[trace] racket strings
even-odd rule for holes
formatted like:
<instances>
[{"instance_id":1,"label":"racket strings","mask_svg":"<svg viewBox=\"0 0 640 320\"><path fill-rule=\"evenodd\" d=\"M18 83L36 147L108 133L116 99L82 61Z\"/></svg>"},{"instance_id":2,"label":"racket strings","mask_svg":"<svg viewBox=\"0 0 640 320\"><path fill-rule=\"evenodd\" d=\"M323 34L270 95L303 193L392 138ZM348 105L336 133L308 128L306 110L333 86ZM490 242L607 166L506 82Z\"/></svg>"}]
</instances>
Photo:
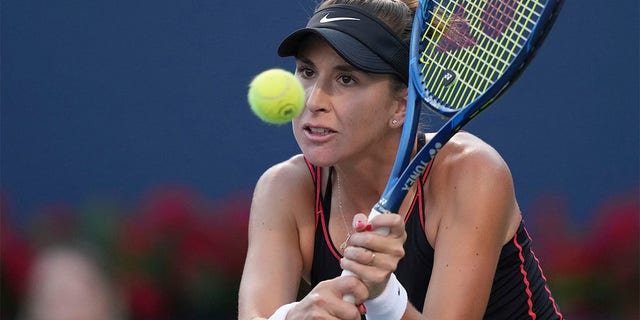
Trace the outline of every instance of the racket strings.
<instances>
[{"instance_id":1,"label":"racket strings","mask_svg":"<svg viewBox=\"0 0 640 320\"><path fill-rule=\"evenodd\" d=\"M479 88L479 91L484 92L506 69L511 63L519 51L524 45L528 36L531 32L532 28L526 28L526 23L535 23L532 16L533 10L527 10L528 6L522 6L523 10L521 15L516 15L517 11L511 3L519 1L488 1L485 8L481 10L477 5L471 16L477 17L476 10L481 14L479 21L483 26L487 25L492 26L495 21L500 21L501 25L507 25L507 27L501 28L491 28L488 30L483 30L484 40L487 40L486 52L493 53L487 55L486 63L481 64L482 68L477 72L473 73L475 77L471 84L472 87ZM472 101L470 95L462 95L467 98L462 100L461 105L466 105ZM501 38L497 38L504 33L504 42L496 41L489 41L489 39L495 40ZM509 28L510 23L506 24L505 19L513 22L513 27ZM490 70L489 66L497 66ZM478 76L483 75L484 79ZM493 18L489 22L488 18Z\"/></svg>"},{"instance_id":2,"label":"racket strings","mask_svg":"<svg viewBox=\"0 0 640 320\"><path fill-rule=\"evenodd\" d=\"M481 80L488 85L490 84L491 77L486 71L474 69L473 65L462 74L462 79L468 79L470 74L474 76L476 81L475 84L466 83L468 88L478 88L475 92L476 95L481 93L485 88L479 86L477 81ZM485 54L486 59L480 61L485 63L478 65L485 69L492 68L493 70L492 74L499 73L502 69L506 68L508 61L501 61L500 57L493 54ZM481 57L472 51L466 51L466 55L461 57L457 57L454 55L449 55L449 61L445 61L445 63L451 64L451 58L458 58L456 63L467 65L467 66L475 60L481 59ZM482 42L476 44L477 46L486 48L486 52L491 53L496 51L495 46L502 44L494 42L487 45L486 43L488 38L484 37ZM477 22L474 22L473 19L478 20L478 14L470 10L469 19L472 25L477 26ZM468 92L463 95L471 98L474 94ZM478 35L479 28L475 26L472 30L473 32L475 28L475 34ZM454 11L450 8L445 7L445 11L452 12ZM503 51L509 51L505 50L506 46L502 45ZM458 8L460 8L461 4L458 4ZM437 23L442 24L442 20ZM476 9L479 8L476 4ZM443 36L444 32L440 35ZM451 89L449 92L452 93ZM447 99L446 95L444 98Z\"/></svg>"},{"instance_id":3,"label":"racket strings","mask_svg":"<svg viewBox=\"0 0 640 320\"><path fill-rule=\"evenodd\" d=\"M506 44L494 41L488 46L486 43L487 37L482 37L485 43L476 43L480 47L486 48L485 53L485 57L496 61L485 61L489 62L508 63L508 59L505 59L501 56L495 54L495 46L501 46L502 52L508 51L509 41L512 38L504 38L507 40ZM473 11L469 11L468 16L469 16L470 26L472 26L470 36L477 38L477 36L481 31L479 27L477 27L478 23L473 20L479 20L479 16ZM481 59L477 52L470 51L465 52L472 55L471 56L467 55L465 60L463 57L463 63L467 63L470 59L474 58L477 60ZM495 65L495 63L484 63L483 67L490 67L494 69L494 71L499 71ZM450 13L453 13L450 8L444 7L444 10ZM435 41L436 43L443 40L440 38ZM481 76L485 73L475 72ZM479 5L475 5L475 9L479 9ZM438 24L442 24L442 20L440 20ZM441 32L441 36L446 34ZM449 56L454 58L457 56Z\"/></svg>"},{"instance_id":4,"label":"racket strings","mask_svg":"<svg viewBox=\"0 0 640 320\"><path fill-rule=\"evenodd\" d=\"M469 35L475 37L486 32L485 28L478 27L478 22L482 23L486 23L488 19L476 13L478 11L482 12L483 16L487 12L487 8L482 8L477 4L473 2L468 2L473 10L467 10L464 18L473 23L469 23L470 30L474 33ZM437 9L430 12L433 16L449 15L449 21L439 18L436 28L439 32L440 36L446 35L443 30L447 24L452 24L451 18L455 17L457 18L461 16L448 7L438 4ZM490 27L492 22L496 22L506 26L503 16L507 16L507 12L505 12L503 7L507 7L507 9L516 8L505 1L497 1L503 6L496 8L498 13L492 12L488 12L489 18L493 18L488 24ZM516 25L512 30L521 27L529 34L532 30L526 25L531 25L535 24L535 19L539 18L540 13L529 9L530 14L535 14L536 17L527 16L524 11L519 17L527 19L524 23L521 20L513 19ZM493 45L502 46L503 49L508 49L511 45L515 45L519 43L523 43L526 39L522 34L518 34L517 37L510 35L504 38L502 42L494 41ZM462 3L457 3L449 1L448 4L458 4L458 8L462 8ZM442 39L438 38L431 41L435 44L439 43ZM496 33L490 35L491 38L496 39ZM496 1L492 1L493 7L495 8ZM457 31L455 27L447 30ZM430 36L423 39L429 40ZM450 39L452 35L447 35ZM527 7L523 7L526 11ZM499 29L494 27L493 29Z\"/></svg>"},{"instance_id":5,"label":"racket strings","mask_svg":"<svg viewBox=\"0 0 640 320\"><path fill-rule=\"evenodd\" d=\"M477 1L444 1L432 1L426 19L428 19L421 38L423 48L420 58L422 80L425 91L440 101L449 109L459 109L486 91L508 67L524 46L545 6L537 1L499 0Z\"/></svg>"}]
</instances>

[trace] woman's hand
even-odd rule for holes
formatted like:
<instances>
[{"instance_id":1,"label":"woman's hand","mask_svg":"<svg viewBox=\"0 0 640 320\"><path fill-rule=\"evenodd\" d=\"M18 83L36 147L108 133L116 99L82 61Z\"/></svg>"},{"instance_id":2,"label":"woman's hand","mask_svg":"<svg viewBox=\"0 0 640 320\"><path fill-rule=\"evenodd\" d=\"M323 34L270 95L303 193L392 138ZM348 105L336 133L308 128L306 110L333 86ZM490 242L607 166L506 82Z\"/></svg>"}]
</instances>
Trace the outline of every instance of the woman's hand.
<instances>
[{"instance_id":1,"label":"woman's hand","mask_svg":"<svg viewBox=\"0 0 640 320\"><path fill-rule=\"evenodd\" d=\"M316 286L298 303L287 314L286 319L328 319L357 320L361 319L361 315L366 311L362 309L362 303L368 296L368 290L362 281L354 277L338 277L333 279L322 281ZM354 296L356 305L350 303L343 300L343 296L347 294Z\"/></svg>"},{"instance_id":2,"label":"woman's hand","mask_svg":"<svg viewBox=\"0 0 640 320\"><path fill-rule=\"evenodd\" d=\"M402 216L395 214L384 214L377 216L368 224L366 215L359 213L354 217L353 224L356 231L350 238L348 245L344 252L340 267L355 274L368 288L368 299L372 299L378 296L384 289L391 273L395 271L399 261L404 255L404 243L407 237ZM376 234L375 229L386 228L390 231L387 235Z\"/></svg>"}]
</instances>

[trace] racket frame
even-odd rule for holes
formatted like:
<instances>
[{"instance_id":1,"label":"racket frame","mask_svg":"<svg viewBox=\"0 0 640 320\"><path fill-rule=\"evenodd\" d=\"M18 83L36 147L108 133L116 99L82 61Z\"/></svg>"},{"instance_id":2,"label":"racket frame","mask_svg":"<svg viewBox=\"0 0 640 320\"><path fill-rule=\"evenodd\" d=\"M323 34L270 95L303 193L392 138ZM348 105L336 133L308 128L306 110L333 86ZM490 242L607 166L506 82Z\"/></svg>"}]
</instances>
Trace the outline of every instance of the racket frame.
<instances>
[{"instance_id":1,"label":"racket frame","mask_svg":"<svg viewBox=\"0 0 640 320\"><path fill-rule=\"evenodd\" d=\"M421 32L412 32L411 47L409 87L405 121L396 158L386 187L381 197L372 210L373 215L397 212L406 194L419 177L426 169L427 165L447 142L465 125L500 97L518 78L529 64L554 23L564 0L548 0L545 8L531 32L530 36L523 45L522 50L495 83L468 105L458 110L437 107L438 103L423 90L420 68L419 57L422 53L420 49L420 38L426 30L425 25L426 19L430 18L429 9L423 10L424 6L432 1L426 0L420 0L413 23L413 29ZM421 108L425 106L444 117L449 119L410 161L419 122Z\"/></svg>"}]
</instances>

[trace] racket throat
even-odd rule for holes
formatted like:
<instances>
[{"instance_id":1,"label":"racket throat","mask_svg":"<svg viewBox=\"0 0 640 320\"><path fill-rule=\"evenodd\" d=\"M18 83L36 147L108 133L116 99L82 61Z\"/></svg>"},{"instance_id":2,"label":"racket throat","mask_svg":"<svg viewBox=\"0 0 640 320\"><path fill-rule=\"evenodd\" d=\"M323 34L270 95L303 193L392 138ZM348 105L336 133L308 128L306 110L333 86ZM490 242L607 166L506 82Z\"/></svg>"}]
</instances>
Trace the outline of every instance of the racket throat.
<instances>
[{"instance_id":1,"label":"racket throat","mask_svg":"<svg viewBox=\"0 0 640 320\"><path fill-rule=\"evenodd\" d=\"M417 163L408 178L407 178L402 186L402 190L406 193L409 192L415 183L425 171L428 167L429 161L426 161L422 160Z\"/></svg>"}]
</instances>

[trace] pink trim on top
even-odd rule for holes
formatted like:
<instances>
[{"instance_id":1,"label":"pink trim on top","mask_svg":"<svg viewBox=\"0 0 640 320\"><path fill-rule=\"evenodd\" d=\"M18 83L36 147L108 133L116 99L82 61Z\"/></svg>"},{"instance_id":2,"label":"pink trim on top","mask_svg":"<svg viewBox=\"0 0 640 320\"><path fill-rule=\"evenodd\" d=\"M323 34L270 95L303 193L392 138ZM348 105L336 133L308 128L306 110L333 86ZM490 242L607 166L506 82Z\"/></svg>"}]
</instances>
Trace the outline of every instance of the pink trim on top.
<instances>
[{"instance_id":1,"label":"pink trim on top","mask_svg":"<svg viewBox=\"0 0 640 320\"><path fill-rule=\"evenodd\" d=\"M315 210L316 228L318 227L318 223L320 223L323 229L323 235L327 246L335 257L339 260L343 257L336 251L335 247L331 241L327 228L321 196L322 185L321 182L321 167L314 167L305 157L305 161L311 173L313 181L315 182L316 188Z\"/></svg>"},{"instance_id":2,"label":"pink trim on top","mask_svg":"<svg viewBox=\"0 0 640 320\"><path fill-rule=\"evenodd\" d=\"M315 168L305 157L304 159L307 165L311 174L313 182L315 183L316 192L315 193L316 197L315 202L315 227L317 227L319 220L319 215L323 215L323 211L322 206L320 194L321 186L320 172L320 168Z\"/></svg>"},{"instance_id":3,"label":"pink trim on top","mask_svg":"<svg viewBox=\"0 0 640 320\"><path fill-rule=\"evenodd\" d=\"M320 217L323 230L323 235L327 246L330 250L331 252L338 261L342 258L341 254L336 250L334 245L329 236L328 228L325 219L324 212L321 212L321 217Z\"/></svg>"},{"instance_id":4,"label":"pink trim on top","mask_svg":"<svg viewBox=\"0 0 640 320\"><path fill-rule=\"evenodd\" d=\"M315 176L316 186L316 198L315 202L316 210L316 228L319 221L320 216L324 216L323 206L322 201L321 195L322 185L322 181L320 173L321 172L320 167L316 168Z\"/></svg>"},{"instance_id":5,"label":"pink trim on top","mask_svg":"<svg viewBox=\"0 0 640 320\"><path fill-rule=\"evenodd\" d=\"M412 203L407 212L407 214L404 218L404 223L406 224L416 205L417 203L421 210L422 209L421 198L421 187L418 185L416 193L413 200L412 199Z\"/></svg>"},{"instance_id":6,"label":"pink trim on top","mask_svg":"<svg viewBox=\"0 0 640 320\"><path fill-rule=\"evenodd\" d=\"M304 159L306 164L309 169L312 176L313 181L315 182L317 181L317 177L318 173L317 174L316 169L305 157Z\"/></svg>"},{"instance_id":7,"label":"pink trim on top","mask_svg":"<svg viewBox=\"0 0 640 320\"><path fill-rule=\"evenodd\" d=\"M527 301L529 308L528 312L532 319L535 320L537 317L533 310L532 293L530 289L530 282L528 281L527 274L524 264L525 264L523 253L523 249L521 245L517 242L517 233L513 239L514 245L518 248L519 252L518 251L520 262L520 271L523 276L523 281L525 285L526 291L528 297Z\"/></svg>"},{"instance_id":8,"label":"pink trim on top","mask_svg":"<svg viewBox=\"0 0 640 320\"><path fill-rule=\"evenodd\" d=\"M564 319L562 313L558 310L557 305L555 301L547 284L547 279L543 271L539 260L531 248L530 251L532 255L537 263L539 271L541 275L545 282L545 286L544 287L554 308L554 311L556 315L560 317L560 319ZM528 238L531 243L533 241L527 229L525 227L525 232Z\"/></svg>"},{"instance_id":9,"label":"pink trim on top","mask_svg":"<svg viewBox=\"0 0 640 320\"><path fill-rule=\"evenodd\" d=\"M431 159L428 164L418 186L417 192L418 194L418 200L420 220L421 226L423 230L427 230L425 228L424 201L423 200L423 187L426 182L433 164L433 159ZM409 214L413 211L411 210L410 209ZM407 220L405 218L405 224Z\"/></svg>"}]
</instances>

